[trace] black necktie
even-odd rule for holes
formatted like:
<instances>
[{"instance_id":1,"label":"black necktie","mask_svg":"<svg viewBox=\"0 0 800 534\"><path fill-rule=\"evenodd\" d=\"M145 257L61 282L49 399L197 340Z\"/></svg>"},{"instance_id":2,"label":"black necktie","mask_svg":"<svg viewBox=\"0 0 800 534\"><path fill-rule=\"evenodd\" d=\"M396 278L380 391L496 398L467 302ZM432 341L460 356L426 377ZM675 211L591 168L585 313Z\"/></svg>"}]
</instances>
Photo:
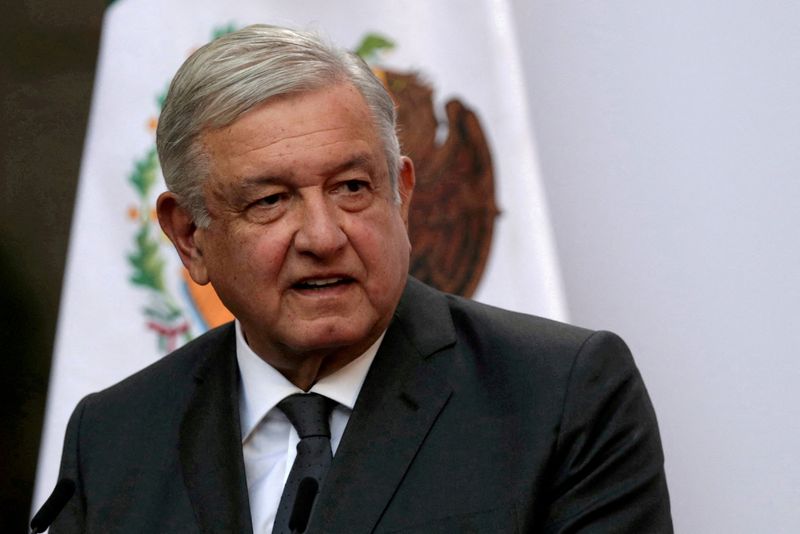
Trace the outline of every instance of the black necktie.
<instances>
[{"instance_id":1,"label":"black necktie","mask_svg":"<svg viewBox=\"0 0 800 534\"><path fill-rule=\"evenodd\" d=\"M278 509L272 533L279 534L304 533L315 500L332 460L330 438L329 417L336 402L318 394L292 394L277 405L287 416L301 439L297 446L297 455L284 488Z\"/></svg>"}]
</instances>

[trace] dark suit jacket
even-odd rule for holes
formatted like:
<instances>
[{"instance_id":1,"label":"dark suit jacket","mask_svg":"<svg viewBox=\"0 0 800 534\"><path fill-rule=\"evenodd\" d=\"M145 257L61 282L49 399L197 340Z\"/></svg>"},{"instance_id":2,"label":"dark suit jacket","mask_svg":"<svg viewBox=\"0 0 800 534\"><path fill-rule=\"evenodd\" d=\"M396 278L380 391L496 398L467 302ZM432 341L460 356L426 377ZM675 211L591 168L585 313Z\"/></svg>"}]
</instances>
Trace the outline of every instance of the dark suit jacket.
<instances>
[{"instance_id":1,"label":"dark suit jacket","mask_svg":"<svg viewBox=\"0 0 800 534\"><path fill-rule=\"evenodd\" d=\"M411 279L364 384L313 513L308 532L352 533L411 532L671 532L669 505L656 420L642 380L623 341L611 333L589 331L535 317L508 312L437 292ZM68 424L61 474L74 479L79 489L53 528L52 532L155 533L177 532L230 533L252 531L239 430L237 369L232 325L215 329L116 386L83 399Z\"/></svg>"}]
</instances>

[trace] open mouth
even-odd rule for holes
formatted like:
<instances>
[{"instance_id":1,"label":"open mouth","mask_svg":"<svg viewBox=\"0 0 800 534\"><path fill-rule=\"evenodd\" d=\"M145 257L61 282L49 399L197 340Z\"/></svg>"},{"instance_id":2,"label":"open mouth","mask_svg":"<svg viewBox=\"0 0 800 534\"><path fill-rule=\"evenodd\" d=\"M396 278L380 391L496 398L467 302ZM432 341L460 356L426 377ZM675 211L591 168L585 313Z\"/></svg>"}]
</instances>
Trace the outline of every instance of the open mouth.
<instances>
[{"instance_id":1,"label":"open mouth","mask_svg":"<svg viewBox=\"0 0 800 534\"><path fill-rule=\"evenodd\" d=\"M332 278L308 279L295 283L292 287L299 290L318 290L330 288L349 284L353 282L353 279L346 277L334 277Z\"/></svg>"}]
</instances>

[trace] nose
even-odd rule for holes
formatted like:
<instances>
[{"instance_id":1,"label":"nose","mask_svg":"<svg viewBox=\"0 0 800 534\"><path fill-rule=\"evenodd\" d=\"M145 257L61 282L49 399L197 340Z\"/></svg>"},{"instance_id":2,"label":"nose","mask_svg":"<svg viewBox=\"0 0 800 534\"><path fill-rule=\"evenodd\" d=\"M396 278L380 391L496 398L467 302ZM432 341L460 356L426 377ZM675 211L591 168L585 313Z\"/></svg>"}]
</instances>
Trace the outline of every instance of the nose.
<instances>
[{"instance_id":1,"label":"nose","mask_svg":"<svg viewBox=\"0 0 800 534\"><path fill-rule=\"evenodd\" d=\"M298 252L321 258L331 257L344 247L347 242L347 236L341 226L336 208L332 202L327 202L323 195L310 195L303 200L303 206L300 223L294 237L294 247Z\"/></svg>"}]
</instances>

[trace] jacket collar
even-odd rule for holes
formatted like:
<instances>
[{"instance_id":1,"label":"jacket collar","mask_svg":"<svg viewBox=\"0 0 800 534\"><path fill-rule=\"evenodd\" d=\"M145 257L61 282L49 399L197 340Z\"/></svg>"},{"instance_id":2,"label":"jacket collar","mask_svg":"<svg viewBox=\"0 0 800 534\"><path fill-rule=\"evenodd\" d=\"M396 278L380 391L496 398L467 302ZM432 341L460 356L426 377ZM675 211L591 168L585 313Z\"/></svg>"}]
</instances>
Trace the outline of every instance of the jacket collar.
<instances>
[{"instance_id":1,"label":"jacket collar","mask_svg":"<svg viewBox=\"0 0 800 534\"><path fill-rule=\"evenodd\" d=\"M187 406L179 432L179 452L184 480L200 531L206 533L252 532L251 520L242 452L238 399L238 372L235 355L235 337L233 325L229 324L212 334L218 338L218 342L197 349L201 355L193 372L195 390Z\"/></svg>"},{"instance_id":2,"label":"jacket collar","mask_svg":"<svg viewBox=\"0 0 800 534\"><path fill-rule=\"evenodd\" d=\"M455 332L445 296L410 277L379 351L368 373L309 524L309 532L370 532L377 523L433 423L451 395L452 387L447 382L448 352L455 343ZM195 390L187 406L180 430L179 451L185 484L201 533L252 532L252 527L241 443L234 327L230 323L214 333L218 341L196 349L202 353L194 370Z\"/></svg>"},{"instance_id":3,"label":"jacket collar","mask_svg":"<svg viewBox=\"0 0 800 534\"><path fill-rule=\"evenodd\" d=\"M410 278L382 345L368 374L310 520L310 532L371 532L376 525L429 431L451 394L452 388L446 379L450 359L447 354L455 343L455 333L445 296Z\"/></svg>"}]
</instances>

